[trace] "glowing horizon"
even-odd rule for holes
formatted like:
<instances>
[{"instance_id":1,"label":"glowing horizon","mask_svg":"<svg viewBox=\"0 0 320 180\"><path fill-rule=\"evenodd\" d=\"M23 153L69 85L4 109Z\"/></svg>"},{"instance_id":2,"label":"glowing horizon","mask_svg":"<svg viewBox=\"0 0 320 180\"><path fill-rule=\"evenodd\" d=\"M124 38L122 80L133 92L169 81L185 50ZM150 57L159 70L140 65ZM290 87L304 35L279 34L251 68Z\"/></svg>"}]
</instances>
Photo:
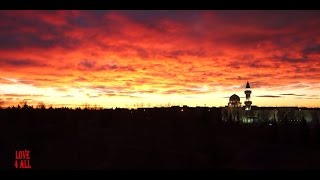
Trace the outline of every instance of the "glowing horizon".
<instances>
[{"instance_id":1,"label":"glowing horizon","mask_svg":"<svg viewBox=\"0 0 320 180\"><path fill-rule=\"evenodd\" d=\"M226 106L231 94L238 94L243 105L246 81L250 82L252 92L251 97L254 106L285 106L320 107L320 25L320 11L176 11L5 11L1 10L0 15L0 94L0 106L16 106L23 100L35 106L40 102L57 107L77 107L86 103L107 108L116 107L132 107L136 104L153 107L167 104L195 106Z\"/></svg>"}]
</instances>

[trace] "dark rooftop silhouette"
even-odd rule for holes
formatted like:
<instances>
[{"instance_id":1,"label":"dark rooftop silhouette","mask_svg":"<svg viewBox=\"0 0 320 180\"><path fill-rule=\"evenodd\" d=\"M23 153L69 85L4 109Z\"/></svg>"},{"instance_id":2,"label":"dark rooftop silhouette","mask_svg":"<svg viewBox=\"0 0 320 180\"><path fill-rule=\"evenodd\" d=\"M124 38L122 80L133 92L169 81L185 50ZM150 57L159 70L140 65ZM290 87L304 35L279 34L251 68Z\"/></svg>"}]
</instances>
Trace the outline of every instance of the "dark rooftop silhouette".
<instances>
[{"instance_id":1,"label":"dark rooftop silhouette","mask_svg":"<svg viewBox=\"0 0 320 180\"><path fill-rule=\"evenodd\" d=\"M240 97L238 95L234 94L231 96L230 95L229 101L240 101Z\"/></svg>"}]
</instances>

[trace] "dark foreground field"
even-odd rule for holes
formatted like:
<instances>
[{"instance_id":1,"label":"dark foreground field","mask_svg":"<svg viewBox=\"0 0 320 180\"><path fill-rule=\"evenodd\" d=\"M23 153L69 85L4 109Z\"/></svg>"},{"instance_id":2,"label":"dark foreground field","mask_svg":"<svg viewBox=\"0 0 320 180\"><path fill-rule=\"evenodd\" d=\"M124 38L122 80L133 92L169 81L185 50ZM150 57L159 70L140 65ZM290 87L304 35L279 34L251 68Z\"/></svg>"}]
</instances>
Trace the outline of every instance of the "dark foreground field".
<instances>
[{"instance_id":1,"label":"dark foreground field","mask_svg":"<svg viewBox=\"0 0 320 180\"><path fill-rule=\"evenodd\" d=\"M32 169L157 169L320 169L320 161L319 130L304 125L284 126L248 124L228 124L220 122L221 114L218 108L208 112L185 112L161 110L157 111L101 110L94 111L59 109L45 110L34 109L30 110L0 110L0 169L14 169L15 151L27 149L31 151L31 161Z\"/></svg>"}]
</instances>

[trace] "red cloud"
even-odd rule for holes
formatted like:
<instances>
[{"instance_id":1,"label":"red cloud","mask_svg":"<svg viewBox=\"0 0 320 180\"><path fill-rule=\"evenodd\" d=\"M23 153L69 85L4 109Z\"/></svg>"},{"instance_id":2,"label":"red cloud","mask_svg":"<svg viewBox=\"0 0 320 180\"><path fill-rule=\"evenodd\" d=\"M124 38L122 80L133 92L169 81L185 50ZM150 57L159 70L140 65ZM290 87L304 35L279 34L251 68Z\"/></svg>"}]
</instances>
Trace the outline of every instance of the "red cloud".
<instances>
[{"instance_id":1,"label":"red cloud","mask_svg":"<svg viewBox=\"0 0 320 180\"><path fill-rule=\"evenodd\" d=\"M227 87L241 84L249 79L255 87L274 88L279 88L301 83L310 84L320 84L320 78L320 36L319 32L320 20L319 12L313 11L174 11L170 12L160 11L0 11L0 75L6 78L29 79L32 85L40 87L70 88L88 85L94 86L105 85L113 87L121 87L122 91L162 94L178 93L183 94L203 94L187 88L207 86L212 90L217 86ZM0 84L9 83L1 79ZM108 95L112 96L118 92L114 92Z\"/></svg>"}]
</instances>

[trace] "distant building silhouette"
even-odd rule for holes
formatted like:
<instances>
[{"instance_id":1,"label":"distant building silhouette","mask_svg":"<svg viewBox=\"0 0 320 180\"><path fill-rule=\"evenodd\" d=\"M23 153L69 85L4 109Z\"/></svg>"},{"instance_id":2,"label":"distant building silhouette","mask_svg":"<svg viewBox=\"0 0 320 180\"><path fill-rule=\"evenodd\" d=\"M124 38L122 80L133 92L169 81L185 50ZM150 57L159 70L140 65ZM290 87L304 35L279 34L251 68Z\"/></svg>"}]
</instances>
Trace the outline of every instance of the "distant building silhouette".
<instances>
[{"instance_id":1,"label":"distant building silhouette","mask_svg":"<svg viewBox=\"0 0 320 180\"><path fill-rule=\"evenodd\" d=\"M245 105L245 110L251 110L252 101L251 100L251 91L249 82L247 80L246 86L246 90L244 92L246 96L246 99L244 103ZM240 98L238 95L234 94L229 98L229 100L228 107L232 107L230 108L237 107L241 107L241 103Z\"/></svg>"},{"instance_id":2,"label":"distant building silhouette","mask_svg":"<svg viewBox=\"0 0 320 180\"><path fill-rule=\"evenodd\" d=\"M259 107L252 105L251 96L251 87L248 81L245 87L246 88L244 92L246 96L246 100L244 102L244 106L241 106L240 97L234 93L229 99L228 106L221 108L221 112L222 122L228 122L233 121L231 122L252 123L262 123L274 125L272 124L276 123L285 126L289 124L310 123L313 127L319 123L320 115L320 108L284 107Z\"/></svg>"},{"instance_id":3,"label":"distant building silhouette","mask_svg":"<svg viewBox=\"0 0 320 180\"><path fill-rule=\"evenodd\" d=\"M250 87L251 89L249 82L247 81L246 85L246 89L244 92L246 96L246 99L244 103L245 105L243 108L241 104L240 98L238 95L234 94L229 98L228 108L227 111L225 111L226 114L224 116L226 120L231 121L229 120L242 122L246 123L250 123L253 122L253 113L251 110L252 101L251 100L251 92Z\"/></svg>"}]
</instances>

